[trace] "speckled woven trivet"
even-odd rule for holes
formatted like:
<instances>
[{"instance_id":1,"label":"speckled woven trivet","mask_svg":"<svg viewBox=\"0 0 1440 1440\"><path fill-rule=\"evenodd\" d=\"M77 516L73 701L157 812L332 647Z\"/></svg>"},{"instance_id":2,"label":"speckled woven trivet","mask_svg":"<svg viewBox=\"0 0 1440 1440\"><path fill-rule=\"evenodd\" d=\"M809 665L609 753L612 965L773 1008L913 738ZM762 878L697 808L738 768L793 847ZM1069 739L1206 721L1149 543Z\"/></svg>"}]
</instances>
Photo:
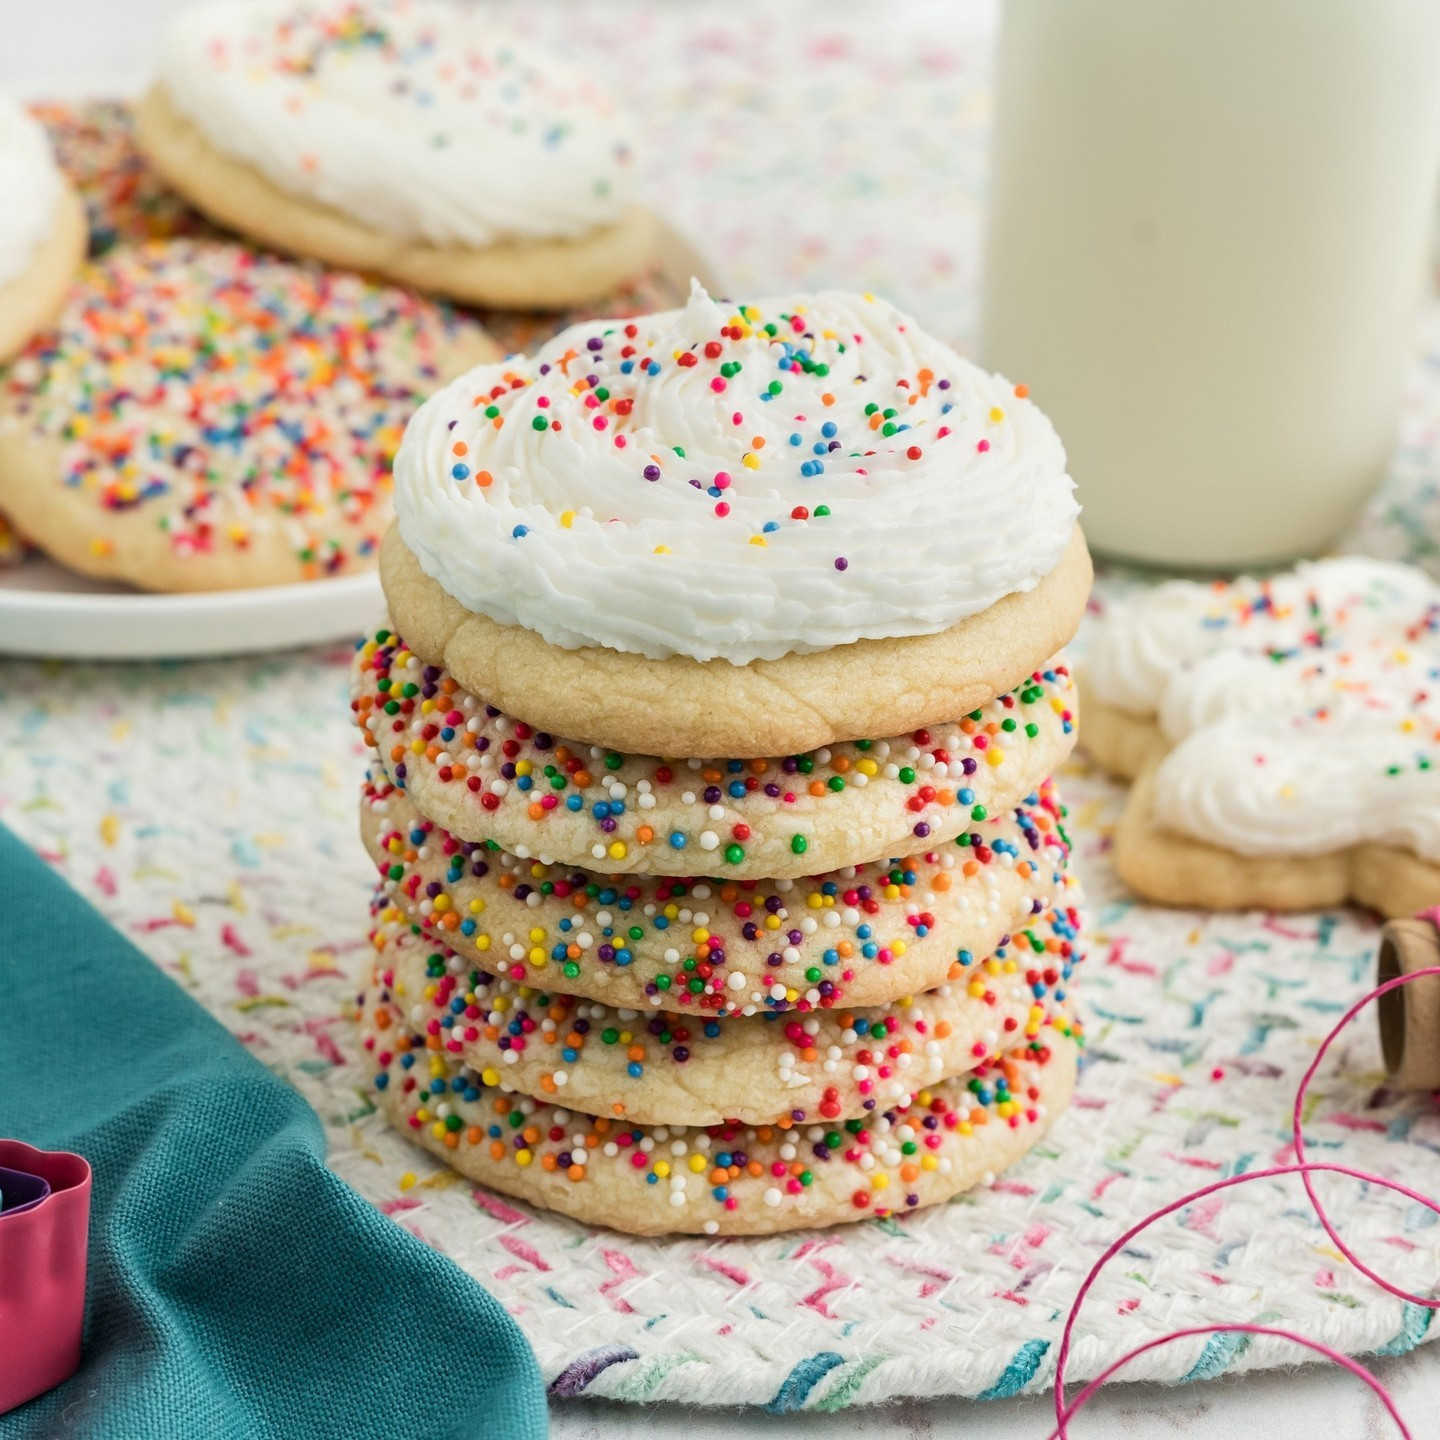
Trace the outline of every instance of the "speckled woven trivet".
<instances>
[{"instance_id":1,"label":"speckled woven trivet","mask_svg":"<svg viewBox=\"0 0 1440 1440\"><path fill-rule=\"evenodd\" d=\"M452 1255L516 1313L557 1393L829 1409L898 1396L1007 1394L1048 1383L1062 1316L1087 1265L1128 1224L1210 1179L1289 1158L1288 1097L1320 1037L1368 983L1375 928L1358 915L1205 917L1127 905L1104 857L1120 790L1091 776L1066 777L1079 867L1090 895L1091 953L1080 974L1091 1049L1077 1103L1039 1150L992 1189L933 1213L775 1240L645 1242L594 1232L487 1197L429 1162L372 1114L345 1013L365 958L369 869L355 834L354 793L364 764L347 724L344 654L225 664L55 668L0 662L0 815L316 1106L329 1128L335 1169L397 1220ZM637 93L666 135L645 176L652 201L709 249L734 288L757 292L836 283L881 290L962 341L972 335L993 3L909 0L876 25L873 6L834 0L779 9L766 0L660 6L627 0L527 5L524 22L644 80ZM1108 1271L1087 1309L1070 1375L1091 1376L1122 1349L1179 1326L1272 1318L1347 1350L1405 1350L1426 1337L1429 1318L1364 1283L1329 1247L1296 1185L1284 1182L1218 1196L1153 1229ZM1383 1173L1433 1193L1440 1185L1440 1118L1425 1099L1380 1103L1378 1046L1362 1025L1319 1080L1308 1132L1313 1156ZM1428 315L1393 474L1350 542L1374 554L1434 562L1440 551L1440 311ZM1440 1276L1440 1226L1392 1196L1318 1181L1359 1254L1415 1287ZM1290 1348L1224 1336L1154 1351L1126 1374L1174 1379L1294 1362Z\"/></svg>"}]
</instances>

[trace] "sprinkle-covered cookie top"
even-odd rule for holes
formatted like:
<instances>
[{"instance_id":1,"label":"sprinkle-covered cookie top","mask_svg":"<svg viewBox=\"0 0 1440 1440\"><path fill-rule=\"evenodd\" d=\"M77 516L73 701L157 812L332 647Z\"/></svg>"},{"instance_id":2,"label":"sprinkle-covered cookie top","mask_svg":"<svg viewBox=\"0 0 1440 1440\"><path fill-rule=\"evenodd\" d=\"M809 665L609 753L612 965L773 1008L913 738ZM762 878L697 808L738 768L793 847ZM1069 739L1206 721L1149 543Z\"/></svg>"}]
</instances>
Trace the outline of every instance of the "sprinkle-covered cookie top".
<instances>
[{"instance_id":1,"label":"sprinkle-covered cookie top","mask_svg":"<svg viewBox=\"0 0 1440 1440\"><path fill-rule=\"evenodd\" d=\"M38 250L53 232L63 183L43 128L16 103L0 99L0 289L14 280L30 266Z\"/></svg>"},{"instance_id":2,"label":"sprinkle-covered cookie top","mask_svg":"<svg viewBox=\"0 0 1440 1440\"><path fill-rule=\"evenodd\" d=\"M575 238L616 222L632 203L634 188L630 123L612 98L583 71L496 27L494 10L446 0L260 0L222 0L178 13L162 41L159 64L164 92L217 150L257 168L281 189L335 209L386 235L440 245L482 247L509 239Z\"/></svg>"},{"instance_id":3,"label":"sprinkle-covered cookie top","mask_svg":"<svg viewBox=\"0 0 1440 1440\"><path fill-rule=\"evenodd\" d=\"M352 275L255 255L238 247L182 242L120 249L84 269L55 328L36 337L4 381L5 425L60 444L59 484L93 502L96 519L91 550L104 555L114 543L104 518L148 513L180 557L247 547L282 534L306 574L335 573L374 549L390 515L390 466L409 413L440 376L445 347L468 325L446 308Z\"/></svg>"},{"instance_id":4,"label":"sprinkle-covered cookie top","mask_svg":"<svg viewBox=\"0 0 1440 1440\"><path fill-rule=\"evenodd\" d=\"M90 233L90 255L101 256L119 244L187 237L219 238L208 221L166 186L136 146L131 108L125 101L101 100L74 103L58 101L34 102L29 108L46 130L60 166L85 202Z\"/></svg>"},{"instance_id":5,"label":"sprinkle-covered cookie top","mask_svg":"<svg viewBox=\"0 0 1440 1440\"><path fill-rule=\"evenodd\" d=\"M1157 818L1167 827L1246 855L1330 854L1366 842L1389 844L1440 862L1440 588L1418 569L1348 556L1307 565L1271 580L1209 586L1177 581L1117 609L1097 631L1085 672L1097 700L1153 717L1173 747L1159 766L1154 781Z\"/></svg>"},{"instance_id":6,"label":"sprinkle-covered cookie top","mask_svg":"<svg viewBox=\"0 0 1440 1440\"><path fill-rule=\"evenodd\" d=\"M400 533L425 570L464 606L567 647L599 645L660 658L676 654L742 663L870 639L933 633L1039 582L1061 560L1078 512L1059 439L1025 391L970 364L885 301L839 292L744 304L713 300L697 283L685 308L636 319L574 325L529 358L478 368L440 391L414 418L396 466Z\"/></svg>"}]
</instances>

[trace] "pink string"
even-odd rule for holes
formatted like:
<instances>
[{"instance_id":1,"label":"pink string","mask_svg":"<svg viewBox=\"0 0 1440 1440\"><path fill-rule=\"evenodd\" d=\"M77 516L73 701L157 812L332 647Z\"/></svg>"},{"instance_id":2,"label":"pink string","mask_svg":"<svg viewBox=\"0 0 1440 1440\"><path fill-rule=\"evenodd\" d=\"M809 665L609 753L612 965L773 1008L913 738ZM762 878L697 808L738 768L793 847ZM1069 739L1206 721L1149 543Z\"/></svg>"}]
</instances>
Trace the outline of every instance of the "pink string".
<instances>
[{"instance_id":1,"label":"pink string","mask_svg":"<svg viewBox=\"0 0 1440 1440\"><path fill-rule=\"evenodd\" d=\"M1362 1009L1389 992L1422 977L1440 974L1440 967L1431 967L1394 978L1365 995L1351 1007L1321 1043L1297 1090L1292 1115L1293 1146L1308 1198L1325 1231L1341 1254L1365 1276L1391 1294L1409 1303L1431 1309L1440 1307L1440 1301L1411 1294L1389 1282L1359 1259L1337 1232L1314 1189L1306 1159L1302 1117L1303 1103L1311 1081L1334 1040ZM1383 1184L1388 1183L1375 1176L1363 1175L1362 1179ZM1440 1213L1434 1204L1424 1201L1431 1210Z\"/></svg>"},{"instance_id":2,"label":"pink string","mask_svg":"<svg viewBox=\"0 0 1440 1440\"><path fill-rule=\"evenodd\" d=\"M1184 1338L1230 1332L1243 1332L1291 1340L1336 1363L1361 1379L1377 1396L1395 1422L1404 1440L1413 1440L1411 1433L1388 1391L1371 1373L1352 1358L1322 1343L1283 1329L1250 1323L1183 1328L1153 1339L1125 1354L1096 1376L1077 1396L1047 1440L1065 1440L1065 1422L1074 1417L1106 1380L1138 1356Z\"/></svg>"},{"instance_id":3,"label":"pink string","mask_svg":"<svg viewBox=\"0 0 1440 1440\"><path fill-rule=\"evenodd\" d=\"M1319 1171L1338 1174L1399 1193L1440 1217L1440 1203L1394 1180L1341 1165L1305 1161L1302 1120L1304 1100L1309 1086L1331 1044L1360 1011L1388 992L1428 976L1440 976L1440 965L1399 976L1374 989L1357 1001L1326 1036L1297 1088L1292 1114L1292 1133L1297 1162L1218 1180L1179 1198L1138 1222L1110 1245L1090 1269L1080 1287L1068 1313L1057 1358L1054 1396L1056 1424L1048 1440L1070 1440L1068 1423L1108 1378L1140 1355L1182 1338L1203 1334L1248 1333L1289 1340L1327 1358L1362 1379L1380 1399L1405 1440L1413 1439L1387 1390L1369 1371L1347 1356L1301 1334L1281 1328L1242 1323L1185 1329L1162 1336L1129 1350L1091 1381L1068 1407L1065 1400L1065 1374L1074 1331L1083 1302L1106 1264L1137 1235L1172 1213L1216 1193L1256 1181L1299 1173L1317 1217L1335 1246L1357 1269L1381 1288L1400 1299L1430 1309L1440 1308L1440 1300L1410 1295L1363 1264L1340 1238L1315 1192L1311 1176ZM1421 914L1440 930L1440 906Z\"/></svg>"}]
</instances>

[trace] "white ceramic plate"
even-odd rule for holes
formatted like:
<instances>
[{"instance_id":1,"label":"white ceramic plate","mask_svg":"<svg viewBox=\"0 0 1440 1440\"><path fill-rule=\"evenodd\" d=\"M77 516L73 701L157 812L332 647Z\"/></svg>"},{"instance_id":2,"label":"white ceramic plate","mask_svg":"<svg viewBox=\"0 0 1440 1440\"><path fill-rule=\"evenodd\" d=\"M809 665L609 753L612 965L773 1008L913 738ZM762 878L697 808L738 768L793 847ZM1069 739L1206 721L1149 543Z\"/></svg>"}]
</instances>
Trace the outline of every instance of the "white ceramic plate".
<instances>
[{"instance_id":1,"label":"white ceramic plate","mask_svg":"<svg viewBox=\"0 0 1440 1440\"><path fill-rule=\"evenodd\" d=\"M0 571L0 653L49 657L100 659L184 658L246 654L324 643L360 634L383 610L383 597L376 572L259 589L191 594L147 594L79 576L37 555L12 569Z\"/></svg>"},{"instance_id":2,"label":"white ceramic plate","mask_svg":"<svg viewBox=\"0 0 1440 1440\"><path fill-rule=\"evenodd\" d=\"M124 586L90 580L66 570L38 554L11 568L0 568L0 653L54 658L127 660L236 655L307 646L353 637L375 620L384 606L378 576L373 573L263 589L193 594L144 594ZM684 290L693 274L717 291L713 269L688 240L662 222L661 257L665 270Z\"/></svg>"}]
</instances>

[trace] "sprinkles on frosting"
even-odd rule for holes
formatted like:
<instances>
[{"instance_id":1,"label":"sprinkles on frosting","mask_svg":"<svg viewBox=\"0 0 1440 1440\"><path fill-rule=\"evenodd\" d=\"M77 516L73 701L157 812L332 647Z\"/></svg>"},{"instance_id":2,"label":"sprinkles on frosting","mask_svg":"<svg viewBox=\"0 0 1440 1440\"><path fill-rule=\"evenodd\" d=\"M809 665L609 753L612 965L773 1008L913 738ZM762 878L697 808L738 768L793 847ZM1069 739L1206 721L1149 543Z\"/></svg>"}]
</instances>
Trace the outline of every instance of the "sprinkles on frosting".
<instances>
[{"instance_id":1,"label":"sprinkles on frosting","mask_svg":"<svg viewBox=\"0 0 1440 1440\"><path fill-rule=\"evenodd\" d=\"M118 250L85 269L56 328L35 338L3 382L13 425L61 445L60 484L93 502L96 521L89 548L99 556L113 551L102 516L148 514L181 558L247 547L261 533L281 532L306 578L339 573L371 558L390 516L391 464L409 413L439 378L440 347L463 323L447 308L349 274L263 257L236 247L182 241Z\"/></svg>"},{"instance_id":2,"label":"sprinkles on frosting","mask_svg":"<svg viewBox=\"0 0 1440 1440\"><path fill-rule=\"evenodd\" d=\"M833 292L785 301L734 304L712 300L697 283L684 310L570 327L530 358L479 367L440 391L418 414L397 463L397 510L404 539L426 571L466 608L534 631L561 646L602 645L659 658L672 653L744 663L871 638L931 633L1041 581L1067 549L1077 511L1061 445L1025 390L979 370L882 300Z\"/></svg>"},{"instance_id":3,"label":"sprinkles on frosting","mask_svg":"<svg viewBox=\"0 0 1440 1440\"><path fill-rule=\"evenodd\" d=\"M631 205L635 183L631 124L612 96L587 72L505 30L491 10L439 0L262 0L245 5L215 4L193 7L173 17L161 42L159 69L164 92L216 149L256 167L277 185L401 239L477 249L510 240L576 239L619 222Z\"/></svg>"},{"instance_id":4,"label":"sprinkles on frosting","mask_svg":"<svg viewBox=\"0 0 1440 1440\"><path fill-rule=\"evenodd\" d=\"M1440 862L1440 587L1420 570L1354 556L1303 565L1287 575L1206 587L1182 582L1164 586L1144 604L1121 607L1099 628L1086 672L1100 700L1152 715L1172 746L1153 776L1155 815L1163 826L1241 854L1292 856L1336 853L1367 842L1399 847Z\"/></svg>"}]
</instances>

